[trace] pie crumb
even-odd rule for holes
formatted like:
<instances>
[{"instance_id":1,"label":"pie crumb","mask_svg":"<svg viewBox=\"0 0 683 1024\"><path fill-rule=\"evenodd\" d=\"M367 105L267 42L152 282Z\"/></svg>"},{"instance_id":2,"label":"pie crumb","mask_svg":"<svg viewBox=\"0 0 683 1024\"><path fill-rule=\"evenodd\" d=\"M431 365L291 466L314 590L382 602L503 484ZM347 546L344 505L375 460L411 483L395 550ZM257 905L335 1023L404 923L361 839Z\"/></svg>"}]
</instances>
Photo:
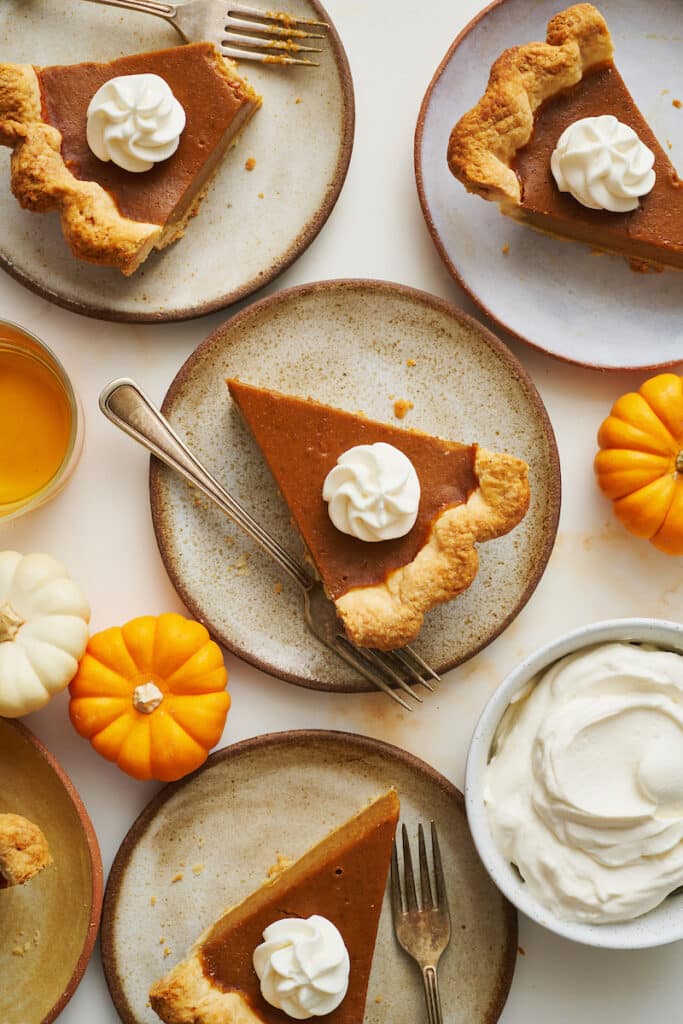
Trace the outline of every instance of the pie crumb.
<instances>
[{"instance_id":1,"label":"pie crumb","mask_svg":"<svg viewBox=\"0 0 683 1024\"><path fill-rule=\"evenodd\" d=\"M676 108L677 109L681 109L683 106L683 102L679 99L673 99L672 102L672 106Z\"/></svg>"},{"instance_id":2,"label":"pie crumb","mask_svg":"<svg viewBox=\"0 0 683 1024\"><path fill-rule=\"evenodd\" d=\"M155 895L150 896L150 903L151 907L156 905L157 899Z\"/></svg>"},{"instance_id":3,"label":"pie crumb","mask_svg":"<svg viewBox=\"0 0 683 1024\"><path fill-rule=\"evenodd\" d=\"M375 999L375 1003L377 1004L381 1004L383 1002L383 998L379 996L378 995Z\"/></svg>"},{"instance_id":4,"label":"pie crumb","mask_svg":"<svg viewBox=\"0 0 683 1024\"><path fill-rule=\"evenodd\" d=\"M672 142L668 139L666 139L666 143L667 147L671 150L673 147L673 146Z\"/></svg>"},{"instance_id":5,"label":"pie crumb","mask_svg":"<svg viewBox=\"0 0 683 1024\"><path fill-rule=\"evenodd\" d=\"M182 881L184 876L182 872L179 872L175 874L171 880L171 883L175 883L181 881Z\"/></svg>"},{"instance_id":6,"label":"pie crumb","mask_svg":"<svg viewBox=\"0 0 683 1024\"><path fill-rule=\"evenodd\" d=\"M256 165L256 161L254 157L249 157L245 162L244 166L247 171L253 171Z\"/></svg>"},{"instance_id":7,"label":"pie crumb","mask_svg":"<svg viewBox=\"0 0 683 1024\"><path fill-rule=\"evenodd\" d=\"M166 942L166 940L164 936L160 937L159 942L160 945L164 945Z\"/></svg>"},{"instance_id":8,"label":"pie crumb","mask_svg":"<svg viewBox=\"0 0 683 1024\"><path fill-rule=\"evenodd\" d=\"M264 194L263 192L259 192L258 194L258 198L262 199L264 198Z\"/></svg>"},{"instance_id":9,"label":"pie crumb","mask_svg":"<svg viewBox=\"0 0 683 1024\"><path fill-rule=\"evenodd\" d=\"M412 401L405 399L397 399L394 403L393 409L395 417L399 419L403 419L409 410L414 408L414 404Z\"/></svg>"},{"instance_id":10,"label":"pie crumb","mask_svg":"<svg viewBox=\"0 0 683 1024\"><path fill-rule=\"evenodd\" d=\"M12 950L12 955L17 956L25 956L25 951L23 946L15 946Z\"/></svg>"},{"instance_id":11,"label":"pie crumb","mask_svg":"<svg viewBox=\"0 0 683 1024\"><path fill-rule=\"evenodd\" d=\"M526 955L526 951L522 945L518 946L518 952L521 956L525 956Z\"/></svg>"},{"instance_id":12,"label":"pie crumb","mask_svg":"<svg viewBox=\"0 0 683 1024\"><path fill-rule=\"evenodd\" d=\"M205 840L203 836L200 836L196 838L197 846L200 848L204 846Z\"/></svg>"},{"instance_id":13,"label":"pie crumb","mask_svg":"<svg viewBox=\"0 0 683 1024\"><path fill-rule=\"evenodd\" d=\"M275 863L269 867L267 874L267 878L271 879L279 875L288 867L293 863L293 860L278 852Z\"/></svg>"},{"instance_id":14,"label":"pie crumb","mask_svg":"<svg viewBox=\"0 0 683 1024\"><path fill-rule=\"evenodd\" d=\"M186 866L186 862L185 860L181 860L179 863L179 866L183 868Z\"/></svg>"},{"instance_id":15,"label":"pie crumb","mask_svg":"<svg viewBox=\"0 0 683 1024\"><path fill-rule=\"evenodd\" d=\"M510 247L508 243L505 243L502 247L500 252L504 255L508 255L510 250Z\"/></svg>"},{"instance_id":16,"label":"pie crumb","mask_svg":"<svg viewBox=\"0 0 683 1024\"><path fill-rule=\"evenodd\" d=\"M192 866L192 871L195 876L198 876L204 869L204 863L199 863Z\"/></svg>"},{"instance_id":17,"label":"pie crumb","mask_svg":"<svg viewBox=\"0 0 683 1024\"><path fill-rule=\"evenodd\" d=\"M297 97L295 100L295 104L299 105L302 101L302 99L301 97Z\"/></svg>"},{"instance_id":18,"label":"pie crumb","mask_svg":"<svg viewBox=\"0 0 683 1024\"><path fill-rule=\"evenodd\" d=\"M406 360L406 366L409 367L414 367L416 364L416 360L410 358Z\"/></svg>"},{"instance_id":19,"label":"pie crumb","mask_svg":"<svg viewBox=\"0 0 683 1024\"><path fill-rule=\"evenodd\" d=\"M278 595L282 593L283 589L283 584L279 581L274 584L274 592Z\"/></svg>"},{"instance_id":20,"label":"pie crumb","mask_svg":"<svg viewBox=\"0 0 683 1024\"><path fill-rule=\"evenodd\" d=\"M172 951L170 947L165 947L163 951L163 955L165 959L166 958L171 955Z\"/></svg>"}]
</instances>

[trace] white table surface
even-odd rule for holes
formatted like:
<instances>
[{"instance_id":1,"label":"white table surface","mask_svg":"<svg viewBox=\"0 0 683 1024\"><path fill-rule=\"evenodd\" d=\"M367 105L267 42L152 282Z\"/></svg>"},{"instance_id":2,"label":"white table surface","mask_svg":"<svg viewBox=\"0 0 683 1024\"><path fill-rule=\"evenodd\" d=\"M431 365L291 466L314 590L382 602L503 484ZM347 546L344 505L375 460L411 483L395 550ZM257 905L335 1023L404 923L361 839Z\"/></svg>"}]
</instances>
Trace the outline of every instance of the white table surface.
<instances>
[{"instance_id":1,"label":"white table surface","mask_svg":"<svg viewBox=\"0 0 683 1024\"><path fill-rule=\"evenodd\" d=\"M572 626L612 616L651 615L680 621L683 614L682 563L625 534L596 488L591 468L597 426L619 393L640 384L645 374L603 374L568 366L511 341L541 392L556 430L562 463L564 498L558 543L535 595L512 626L479 656L447 676L438 696L429 698L418 714L408 715L382 695L325 695L293 687L227 657L233 703L222 745L264 732L306 727L343 729L381 738L423 757L462 788L468 738L488 694L523 655ZM21 520L0 526L1 547L50 552L65 562L91 598L94 631L141 614L183 609L164 572L152 532L147 493L148 458L100 416L96 400L103 384L116 376L131 375L159 402L186 355L227 315L221 313L189 323L155 326L103 324L61 310L0 275L0 316L22 323L46 340L62 357L80 393L87 420L85 452L72 483L54 502ZM349 276L385 278L422 288L475 312L442 265L426 229L418 203L413 172L413 135L418 109L431 76L456 33L481 6L478 0L328 0L328 8L346 46L354 78L357 107L356 141L348 179L331 219L308 251L266 291L319 279ZM577 1019L604 1024L639 1024L679 1020L683 989L680 944L644 952L612 953L574 946L521 919L517 970L502 1018L503 1024L573 1024ZM134 782L97 756L74 732L68 719L66 693L26 722L58 757L80 791L94 823L107 871L127 828L159 786ZM82 984L60 1018L61 1024L116 1024L118 1017L108 997L97 947Z\"/></svg>"}]
</instances>

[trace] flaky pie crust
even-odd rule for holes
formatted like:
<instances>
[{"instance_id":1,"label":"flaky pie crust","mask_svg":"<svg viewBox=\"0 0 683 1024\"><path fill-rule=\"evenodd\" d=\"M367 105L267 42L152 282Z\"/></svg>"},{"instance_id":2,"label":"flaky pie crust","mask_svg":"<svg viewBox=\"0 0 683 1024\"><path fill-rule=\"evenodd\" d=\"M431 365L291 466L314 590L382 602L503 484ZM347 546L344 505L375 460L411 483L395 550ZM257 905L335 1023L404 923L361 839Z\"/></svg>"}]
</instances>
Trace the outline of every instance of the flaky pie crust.
<instances>
[{"instance_id":1,"label":"flaky pie crust","mask_svg":"<svg viewBox=\"0 0 683 1024\"><path fill-rule=\"evenodd\" d=\"M428 540L410 563L393 571L384 582L369 586L354 588L337 599L335 604L349 638L357 645L389 650L403 646L415 639L422 625L425 613L434 606L451 600L470 586L478 570L476 543L502 536L515 527L527 513L530 497L527 464L519 458L506 454L496 454L477 447L474 468L479 484L465 503L445 510L434 522Z\"/></svg>"},{"instance_id":2,"label":"flaky pie crust","mask_svg":"<svg viewBox=\"0 0 683 1024\"><path fill-rule=\"evenodd\" d=\"M485 93L476 105L457 122L450 135L447 158L451 172L472 192L499 203L503 212L513 212L521 203L521 185L511 165L517 151L531 140L535 112L544 101L580 81L586 71L595 65L610 61L613 56L613 43L606 21L592 4L582 3L571 7L553 17L547 25L547 42L535 42L506 50L493 64Z\"/></svg>"},{"instance_id":3,"label":"flaky pie crust","mask_svg":"<svg viewBox=\"0 0 683 1024\"><path fill-rule=\"evenodd\" d=\"M10 886L23 884L52 862L47 842L39 827L24 817L11 813L0 814L0 877Z\"/></svg>"}]
</instances>

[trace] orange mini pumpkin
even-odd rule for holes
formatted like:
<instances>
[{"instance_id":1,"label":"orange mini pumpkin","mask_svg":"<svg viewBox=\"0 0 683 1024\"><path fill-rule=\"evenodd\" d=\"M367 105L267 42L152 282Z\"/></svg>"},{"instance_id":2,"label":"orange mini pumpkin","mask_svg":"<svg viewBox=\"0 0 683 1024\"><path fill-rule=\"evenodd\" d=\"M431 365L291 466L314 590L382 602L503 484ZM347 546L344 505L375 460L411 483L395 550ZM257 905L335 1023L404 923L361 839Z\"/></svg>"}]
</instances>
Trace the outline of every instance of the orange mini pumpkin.
<instances>
[{"instance_id":1,"label":"orange mini pumpkin","mask_svg":"<svg viewBox=\"0 0 683 1024\"><path fill-rule=\"evenodd\" d=\"M145 616L134 619L122 627L109 628L92 636L71 685L70 717L78 733L90 741L97 752L137 779L177 780L200 766L221 737L231 699L225 689L227 676L222 653L203 625L173 612L154 617Z\"/></svg>"},{"instance_id":2,"label":"orange mini pumpkin","mask_svg":"<svg viewBox=\"0 0 683 1024\"><path fill-rule=\"evenodd\" d=\"M616 515L628 530L637 536L649 539L654 546L667 554L683 556L683 377L667 373L648 379L636 393L627 393L619 398L598 431L598 443L601 449L595 460L595 470L600 489L612 500Z\"/></svg>"}]
</instances>

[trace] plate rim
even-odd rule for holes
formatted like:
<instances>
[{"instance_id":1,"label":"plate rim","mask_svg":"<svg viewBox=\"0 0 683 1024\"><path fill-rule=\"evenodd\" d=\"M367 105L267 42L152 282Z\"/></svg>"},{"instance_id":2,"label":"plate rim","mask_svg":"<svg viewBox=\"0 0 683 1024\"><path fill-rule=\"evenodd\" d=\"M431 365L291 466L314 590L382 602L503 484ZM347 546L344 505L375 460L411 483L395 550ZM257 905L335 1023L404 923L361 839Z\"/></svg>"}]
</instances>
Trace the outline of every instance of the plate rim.
<instances>
[{"instance_id":1,"label":"plate rim","mask_svg":"<svg viewBox=\"0 0 683 1024\"><path fill-rule=\"evenodd\" d=\"M100 847L94 827L81 797L72 781L55 756L47 747L24 723L14 719L5 718L0 720L13 729L24 739L35 748L56 775L74 806L84 833L88 850L92 877L90 918L83 947L67 985L55 1004L41 1020L39 1024L52 1024L69 1002L79 985L92 955L97 936L103 908L103 867Z\"/></svg>"},{"instance_id":2,"label":"plate rim","mask_svg":"<svg viewBox=\"0 0 683 1024\"><path fill-rule=\"evenodd\" d=\"M426 761L395 745L375 738L342 730L314 729L299 729L265 733L238 741L213 752L199 769L180 780L166 785L152 797L131 825L116 853L108 877L102 912L100 936L100 953L105 978L113 1004L123 1024L140 1024L128 1002L116 968L114 922L122 878L137 844L154 820L158 811L178 792L188 785L200 774L217 764L270 745L290 747L314 741L332 740L397 761L432 782L457 804L468 827L464 794L452 782ZM507 1000L516 966L518 942L518 914L512 903L498 890L503 900L507 930L509 938L492 1014L481 1024L497 1024Z\"/></svg>"},{"instance_id":3,"label":"plate rim","mask_svg":"<svg viewBox=\"0 0 683 1024\"><path fill-rule=\"evenodd\" d=\"M559 454L554 431L550 417L532 377L510 349L485 325L450 302L428 292L395 282L371 278L336 278L311 282L279 291L255 301L237 311L202 340L180 367L168 388L160 408L164 415L169 416L172 404L179 395L197 359L228 330L269 307L318 292L366 288L372 291L415 300L426 306L452 317L462 325L483 335L485 341L507 365L526 392L536 412L548 445L549 458L547 531L541 554L518 601L495 631L463 657L454 659L436 667L437 673L442 674L470 660L501 635L520 613L531 598L544 573L553 550L558 529L561 504L561 476ZM213 638L232 654L271 676L304 688L329 693L357 693L377 692L371 683L364 682L352 689L346 685L334 686L282 669L278 670L255 654L242 648L230 638L225 637L191 594L173 565L165 547L161 505L162 497L161 464L150 456L149 481L150 508L155 538L163 564L172 586L191 615L206 626Z\"/></svg>"},{"instance_id":4,"label":"plate rim","mask_svg":"<svg viewBox=\"0 0 683 1024\"><path fill-rule=\"evenodd\" d=\"M457 35L438 65L428 85L419 109L414 136L413 151L414 171L419 202L426 225L435 247L448 272L468 297L491 322L515 339L544 354L565 363L593 370L612 373L662 370L680 364L680 358L651 363L619 366L590 362L553 352L547 349L540 343L529 338L509 325L492 311L469 285L451 258L433 219L427 198L422 163L422 147L426 117L429 110L433 92L446 68L462 43L484 18L509 0L494 0L469 20Z\"/></svg>"},{"instance_id":5,"label":"plate rim","mask_svg":"<svg viewBox=\"0 0 683 1024\"><path fill-rule=\"evenodd\" d=\"M64 297L52 288L35 281L33 277L17 268L11 258L0 253L0 268L20 284L54 305L98 321L109 322L155 324L188 321L225 309L261 290L291 266L309 247L323 228L336 204L346 179L350 164L355 136L355 95L352 75L347 54L335 25L320 0L308 0L316 12L318 19L328 24L327 34L340 78L342 101L341 126L341 143L335 168L321 203L286 251L267 268L233 291L197 306L188 306L174 311L164 310L155 313L133 312L94 307L85 302ZM113 268L100 268L105 272Z\"/></svg>"}]
</instances>

